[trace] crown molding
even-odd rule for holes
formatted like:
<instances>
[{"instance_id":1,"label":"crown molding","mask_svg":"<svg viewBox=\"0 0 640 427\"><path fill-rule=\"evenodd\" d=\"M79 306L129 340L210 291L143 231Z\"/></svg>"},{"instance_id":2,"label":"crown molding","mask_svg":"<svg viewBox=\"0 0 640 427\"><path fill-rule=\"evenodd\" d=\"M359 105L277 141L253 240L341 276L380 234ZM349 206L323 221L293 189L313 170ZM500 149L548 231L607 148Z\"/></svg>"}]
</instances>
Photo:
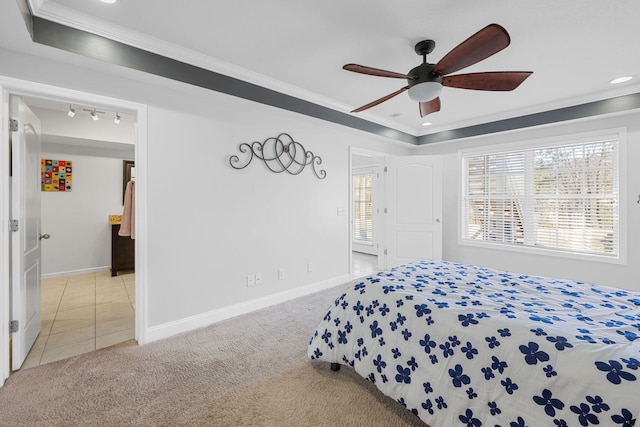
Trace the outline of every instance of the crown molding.
<instances>
[{"instance_id":1,"label":"crown molding","mask_svg":"<svg viewBox=\"0 0 640 427\"><path fill-rule=\"evenodd\" d=\"M631 94L555 109L476 125L449 130L422 136L418 138L418 145L454 140L532 127L608 114L613 114L640 109L640 92Z\"/></svg>"},{"instance_id":2,"label":"crown molding","mask_svg":"<svg viewBox=\"0 0 640 427\"><path fill-rule=\"evenodd\" d=\"M397 141L418 145L476 136L640 108L640 84L624 86L620 88L552 102L516 111L510 111L495 115L478 117L466 122L458 122L455 126L424 129L400 128L398 124L381 120L375 116L366 114L355 116L349 112L350 107L314 93L286 83L169 43L158 40L121 27L109 25L89 16L45 0L16 0L20 3L28 1L32 15L31 20L33 25L32 36L33 41L104 61L276 107L379 135ZM100 45L105 49L95 49Z\"/></svg>"},{"instance_id":3,"label":"crown molding","mask_svg":"<svg viewBox=\"0 0 640 427\"><path fill-rule=\"evenodd\" d=\"M33 16L96 35L149 52L228 76L266 88L347 114L351 114L352 107L299 87L203 54L123 27L107 23L91 16L61 5L43 0L23 0L30 3ZM417 130L411 126L407 126L369 114L359 115L371 122L409 134L417 137Z\"/></svg>"}]
</instances>

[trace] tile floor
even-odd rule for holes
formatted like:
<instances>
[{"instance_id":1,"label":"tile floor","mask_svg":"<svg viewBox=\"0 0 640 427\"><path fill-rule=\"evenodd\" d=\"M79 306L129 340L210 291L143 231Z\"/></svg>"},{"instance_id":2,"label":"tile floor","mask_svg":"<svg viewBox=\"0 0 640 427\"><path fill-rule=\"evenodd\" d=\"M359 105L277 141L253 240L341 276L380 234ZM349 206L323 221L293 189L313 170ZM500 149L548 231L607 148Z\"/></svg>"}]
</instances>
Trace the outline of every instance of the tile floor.
<instances>
[{"instance_id":1,"label":"tile floor","mask_svg":"<svg viewBox=\"0 0 640 427\"><path fill-rule=\"evenodd\" d=\"M23 364L22 369L52 362L120 343L134 338L135 276L133 272L125 271L112 278L109 271L43 280L41 295L42 319L41 332Z\"/></svg>"},{"instance_id":2,"label":"tile floor","mask_svg":"<svg viewBox=\"0 0 640 427\"><path fill-rule=\"evenodd\" d=\"M365 276L378 271L378 258L374 255L370 255L354 251L352 254L352 277L358 277Z\"/></svg>"}]
</instances>

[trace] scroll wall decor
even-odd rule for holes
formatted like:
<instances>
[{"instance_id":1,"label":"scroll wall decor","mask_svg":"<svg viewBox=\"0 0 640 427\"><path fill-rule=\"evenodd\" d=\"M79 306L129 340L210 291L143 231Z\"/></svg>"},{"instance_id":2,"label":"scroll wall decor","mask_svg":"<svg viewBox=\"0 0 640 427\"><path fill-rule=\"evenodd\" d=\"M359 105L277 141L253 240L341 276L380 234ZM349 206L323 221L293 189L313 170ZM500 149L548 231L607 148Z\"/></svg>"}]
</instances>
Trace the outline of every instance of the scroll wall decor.
<instances>
[{"instance_id":1,"label":"scroll wall decor","mask_svg":"<svg viewBox=\"0 0 640 427\"><path fill-rule=\"evenodd\" d=\"M322 164L322 159L304 148L301 143L296 141L287 133L282 133L275 137L268 138L262 142L256 141L250 143L242 143L239 147L240 152L248 155L247 159L242 163L238 155L232 155L229 160L230 165L235 169L243 169L247 167L255 157L263 161L267 168L275 173L279 173L286 172L292 175L298 175L304 170L306 166L310 166L315 176L319 179L324 179L326 176L326 172L323 168L319 170L315 168Z\"/></svg>"}]
</instances>

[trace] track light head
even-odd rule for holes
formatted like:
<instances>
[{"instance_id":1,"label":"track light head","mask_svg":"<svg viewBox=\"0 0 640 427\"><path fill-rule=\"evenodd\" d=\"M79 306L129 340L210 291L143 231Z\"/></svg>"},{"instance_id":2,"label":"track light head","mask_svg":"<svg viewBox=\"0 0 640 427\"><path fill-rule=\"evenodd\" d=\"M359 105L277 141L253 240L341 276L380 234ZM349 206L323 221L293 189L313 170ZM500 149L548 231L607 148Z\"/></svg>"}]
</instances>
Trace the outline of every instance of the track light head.
<instances>
[{"instance_id":1,"label":"track light head","mask_svg":"<svg viewBox=\"0 0 640 427\"><path fill-rule=\"evenodd\" d=\"M97 121L99 118L96 112L95 107L94 109L90 114L91 118L95 121Z\"/></svg>"},{"instance_id":2,"label":"track light head","mask_svg":"<svg viewBox=\"0 0 640 427\"><path fill-rule=\"evenodd\" d=\"M72 107L71 103L69 106L69 110L67 114L69 117L73 118L75 116L76 112L76 110Z\"/></svg>"},{"instance_id":3,"label":"track light head","mask_svg":"<svg viewBox=\"0 0 640 427\"><path fill-rule=\"evenodd\" d=\"M116 113L115 120L114 118L114 123L119 124L120 124L121 118L119 114L120 113Z\"/></svg>"}]
</instances>

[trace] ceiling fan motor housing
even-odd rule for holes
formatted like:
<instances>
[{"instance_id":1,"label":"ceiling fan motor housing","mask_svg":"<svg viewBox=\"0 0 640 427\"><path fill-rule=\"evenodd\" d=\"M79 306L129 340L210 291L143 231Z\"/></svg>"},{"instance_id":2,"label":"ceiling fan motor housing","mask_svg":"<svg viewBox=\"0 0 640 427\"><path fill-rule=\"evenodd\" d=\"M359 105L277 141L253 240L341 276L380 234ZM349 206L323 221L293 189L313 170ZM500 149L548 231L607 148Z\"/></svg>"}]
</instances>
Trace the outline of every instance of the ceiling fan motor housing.
<instances>
[{"instance_id":1,"label":"ceiling fan motor housing","mask_svg":"<svg viewBox=\"0 0 640 427\"><path fill-rule=\"evenodd\" d=\"M411 77L411 78L407 80L409 88L415 85L420 83L429 82L442 83L442 77L434 74L433 75L432 71L436 64L431 64L426 62L412 69L407 75Z\"/></svg>"}]
</instances>

